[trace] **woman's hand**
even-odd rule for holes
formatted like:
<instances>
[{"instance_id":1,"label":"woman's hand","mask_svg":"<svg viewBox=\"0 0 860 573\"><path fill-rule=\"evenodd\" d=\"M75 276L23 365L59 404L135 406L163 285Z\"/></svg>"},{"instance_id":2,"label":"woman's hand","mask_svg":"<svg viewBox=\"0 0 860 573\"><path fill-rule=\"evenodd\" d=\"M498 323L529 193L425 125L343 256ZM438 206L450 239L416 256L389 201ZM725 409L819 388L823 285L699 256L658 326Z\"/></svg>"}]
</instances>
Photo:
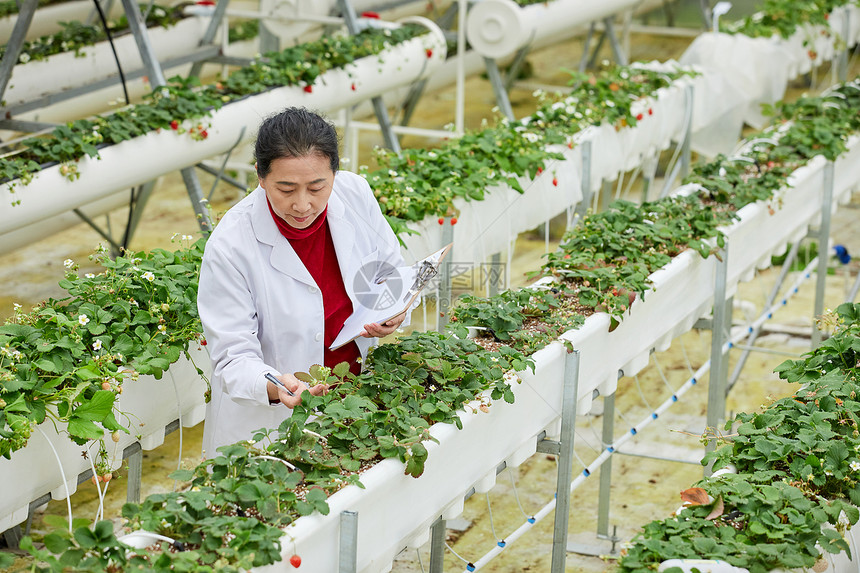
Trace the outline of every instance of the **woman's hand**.
<instances>
[{"instance_id":1,"label":"woman's hand","mask_svg":"<svg viewBox=\"0 0 860 573\"><path fill-rule=\"evenodd\" d=\"M292 374L286 373L276 376L295 395L293 397L281 387L276 385L272 382L268 382L267 390L270 401L278 400L284 405L291 409L301 403L301 394L304 390L308 390L312 395L317 396L325 395L329 388L327 384L317 384L310 388L302 381L297 378Z\"/></svg>"},{"instance_id":2,"label":"woman's hand","mask_svg":"<svg viewBox=\"0 0 860 573\"><path fill-rule=\"evenodd\" d=\"M362 337L369 338L375 337L380 338L391 334L402 324L406 317L406 310L404 312L382 324L374 323L364 325L364 330L361 334Z\"/></svg>"}]
</instances>

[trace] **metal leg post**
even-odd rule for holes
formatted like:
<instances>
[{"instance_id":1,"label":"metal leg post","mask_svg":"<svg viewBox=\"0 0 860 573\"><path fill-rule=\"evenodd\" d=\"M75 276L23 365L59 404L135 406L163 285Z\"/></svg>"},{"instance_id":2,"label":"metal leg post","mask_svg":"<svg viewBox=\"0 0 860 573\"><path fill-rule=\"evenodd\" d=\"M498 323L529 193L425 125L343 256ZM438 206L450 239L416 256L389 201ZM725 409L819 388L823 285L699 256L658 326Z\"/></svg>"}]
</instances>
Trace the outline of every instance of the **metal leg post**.
<instances>
[{"instance_id":1,"label":"metal leg post","mask_svg":"<svg viewBox=\"0 0 860 573\"><path fill-rule=\"evenodd\" d=\"M509 120L513 121L515 118L507 92L497 64L494 59L485 57L484 59L488 76L490 80L498 105L501 110Z\"/></svg>"},{"instance_id":2,"label":"metal leg post","mask_svg":"<svg viewBox=\"0 0 860 573\"><path fill-rule=\"evenodd\" d=\"M202 46L213 43L217 32L220 26L229 3L229 0L218 0L214 13L199 45ZM193 64L188 76L194 76L199 77L203 66L203 61L198 61Z\"/></svg>"},{"instance_id":3,"label":"metal leg post","mask_svg":"<svg viewBox=\"0 0 860 573\"><path fill-rule=\"evenodd\" d=\"M562 423L559 447L557 486L551 569L551 573L563 573L565 569L571 493L570 488L572 477L577 397L580 356L578 350L573 350L566 355L562 411Z\"/></svg>"},{"instance_id":4,"label":"metal leg post","mask_svg":"<svg viewBox=\"0 0 860 573\"><path fill-rule=\"evenodd\" d=\"M818 235L818 262L816 284L816 292L814 304L814 317L818 317L823 313L827 271L829 256L829 244L832 210L834 175L834 164L831 160L825 165L823 175L823 187L824 195L821 210L821 220ZM811 348L815 349L822 341L822 332L813 324L811 339Z\"/></svg>"},{"instance_id":5,"label":"metal leg post","mask_svg":"<svg viewBox=\"0 0 860 573\"><path fill-rule=\"evenodd\" d=\"M489 286L489 296L494 296L500 292L500 284L502 280L501 265L501 253L494 253L491 258L491 269L488 276Z\"/></svg>"},{"instance_id":6,"label":"metal leg post","mask_svg":"<svg viewBox=\"0 0 860 573\"><path fill-rule=\"evenodd\" d=\"M140 499L142 479L142 450L139 443L135 443L124 450L123 456L128 459L127 494L127 503L139 503Z\"/></svg>"},{"instance_id":7,"label":"metal leg post","mask_svg":"<svg viewBox=\"0 0 860 573\"><path fill-rule=\"evenodd\" d=\"M608 17L603 20L605 27L605 34L608 38L617 64L621 66L625 66L628 64L627 57L615 33L614 24L612 17Z\"/></svg>"},{"instance_id":8,"label":"metal leg post","mask_svg":"<svg viewBox=\"0 0 860 573\"><path fill-rule=\"evenodd\" d=\"M685 131L681 145L681 153L680 157L681 165L681 170L680 175L682 179L689 174L691 165L691 146L694 100L694 87L691 85L686 87L685 92L685 102L687 106L687 116L688 120L685 127Z\"/></svg>"},{"instance_id":9,"label":"metal leg post","mask_svg":"<svg viewBox=\"0 0 860 573\"><path fill-rule=\"evenodd\" d=\"M598 536L609 537L609 515L611 491L612 465L612 457L609 457L600 468L599 499L597 529ZM616 393L604 397L604 405L602 429L602 444L604 448L614 443L614 414Z\"/></svg>"},{"instance_id":10,"label":"metal leg post","mask_svg":"<svg viewBox=\"0 0 860 573\"><path fill-rule=\"evenodd\" d=\"M438 324L438 331L443 333L449 320L449 310L452 305L452 267L451 263L454 250L453 246L448 255L442 263L439 274L439 297L437 301L437 310L439 319ZM442 232L442 246L447 245L453 242L453 226L449 217L445 217Z\"/></svg>"},{"instance_id":11,"label":"metal leg post","mask_svg":"<svg viewBox=\"0 0 860 573\"><path fill-rule=\"evenodd\" d=\"M346 511L341 513L340 524L340 543L339 556L340 554L338 573L357 573L358 519L358 512Z\"/></svg>"},{"instance_id":12,"label":"metal leg post","mask_svg":"<svg viewBox=\"0 0 860 573\"><path fill-rule=\"evenodd\" d=\"M382 97L377 96L371 99L377 119L379 123L386 147L398 153L401 151L400 142L393 130L392 124L386 107ZM357 34L360 30L356 13L354 8L348 0L338 0L338 5L340 8L348 30L350 34Z\"/></svg>"},{"instance_id":13,"label":"metal leg post","mask_svg":"<svg viewBox=\"0 0 860 573\"><path fill-rule=\"evenodd\" d=\"M439 518L431 527L431 551L429 569L429 573L443 573L444 563L445 540L446 530L446 520Z\"/></svg>"},{"instance_id":14,"label":"metal leg post","mask_svg":"<svg viewBox=\"0 0 860 573\"><path fill-rule=\"evenodd\" d=\"M712 429L716 432L725 417L725 384L726 364L723 351L725 326L732 315L727 303L727 271L728 247L720 249L718 254L723 260L717 263L716 271L712 329L711 353L710 357L711 363L708 392L707 427ZM706 446L706 452L714 451L716 444L715 440L709 440ZM705 469L705 475L710 475L710 466Z\"/></svg>"}]
</instances>

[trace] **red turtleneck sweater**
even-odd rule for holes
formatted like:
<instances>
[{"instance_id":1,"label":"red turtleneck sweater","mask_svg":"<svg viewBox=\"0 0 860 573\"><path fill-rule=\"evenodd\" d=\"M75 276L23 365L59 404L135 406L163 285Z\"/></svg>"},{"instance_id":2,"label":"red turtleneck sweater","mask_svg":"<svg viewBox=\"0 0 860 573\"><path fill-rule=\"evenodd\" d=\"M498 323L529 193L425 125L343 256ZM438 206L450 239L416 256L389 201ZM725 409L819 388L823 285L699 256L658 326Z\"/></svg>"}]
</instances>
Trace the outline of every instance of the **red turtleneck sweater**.
<instances>
[{"instance_id":1,"label":"red turtleneck sweater","mask_svg":"<svg viewBox=\"0 0 860 573\"><path fill-rule=\"evenodd\" d=\"M324 328L324 366L333 367L341 362L348 362L353 373L357 375L360 371L359 357L361 353L354 341L332 351L329 347L340 331L345 321L353 313L353 306L345 289L336 253L326 218L327 207L307 229L297 229L291 226L276 214L267 199L270 212L280 232L288 241L320 289L323 299L325 321Z\"/></svg>"}]
</instances>

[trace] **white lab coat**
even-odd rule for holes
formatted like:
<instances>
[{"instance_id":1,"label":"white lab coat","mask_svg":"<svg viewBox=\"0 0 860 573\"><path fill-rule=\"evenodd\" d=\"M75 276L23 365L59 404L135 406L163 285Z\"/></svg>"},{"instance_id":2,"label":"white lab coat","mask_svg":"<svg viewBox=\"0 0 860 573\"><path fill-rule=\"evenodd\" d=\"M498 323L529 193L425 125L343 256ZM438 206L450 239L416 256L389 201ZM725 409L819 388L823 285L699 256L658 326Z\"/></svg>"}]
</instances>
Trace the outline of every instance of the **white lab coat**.
<instances>
[{"instance_id":1,"label":"white lab coat","mask_svg":"<svg viewBox=\"0 0 860 573\"><path fill-rule=\"evenodd\" d=\"M215 457L217 447L249 439L258 428L275 428L293 412L282 404L269 405L265 373L306 372L312 364L323 364L324 309L321 292L286 238L282 236L273 220L262 188L258 188L228 211L213 232L206 245L201 268L198 297L198 308L213 365L211 401L207 406L203 440L204 456ZM384 217L367 182L355 173L337 171L328 205L327 220L347 293L356 309L354 279L359 269L377 261L397 267L404 264L396 237ZM358 338L356 341L363 357L376 339Z\"/></svg>"}]
</instances>

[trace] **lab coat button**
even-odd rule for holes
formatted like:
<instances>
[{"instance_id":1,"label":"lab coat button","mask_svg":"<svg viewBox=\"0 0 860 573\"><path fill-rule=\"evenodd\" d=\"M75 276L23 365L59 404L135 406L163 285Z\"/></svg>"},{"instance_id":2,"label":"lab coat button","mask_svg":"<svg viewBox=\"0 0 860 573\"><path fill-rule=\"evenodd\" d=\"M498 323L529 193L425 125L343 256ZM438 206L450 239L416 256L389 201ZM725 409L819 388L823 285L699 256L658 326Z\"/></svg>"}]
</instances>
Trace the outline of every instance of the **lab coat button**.
<instances>
[{"instance_id":1,"label":"lab coat button","mask_svg":"<svg viewBox=\"0 0 860 573\"><path fill-rule=\"evenodd\" d=\"M315 340L317 341L321 341L323 337L323 334L321 333L317 333L315 336Z\"/></svg>"},{"instance_id":2,"label":"lab coat button","mask_svg":"<svg viewBox=\"0 0 860 573\"><path fill-rule=\"evenodd\" d=\"M312 286L309 286L308 289L309 293L314 294L317 292L317 288Z\"/></svg>"}]
</instances>

